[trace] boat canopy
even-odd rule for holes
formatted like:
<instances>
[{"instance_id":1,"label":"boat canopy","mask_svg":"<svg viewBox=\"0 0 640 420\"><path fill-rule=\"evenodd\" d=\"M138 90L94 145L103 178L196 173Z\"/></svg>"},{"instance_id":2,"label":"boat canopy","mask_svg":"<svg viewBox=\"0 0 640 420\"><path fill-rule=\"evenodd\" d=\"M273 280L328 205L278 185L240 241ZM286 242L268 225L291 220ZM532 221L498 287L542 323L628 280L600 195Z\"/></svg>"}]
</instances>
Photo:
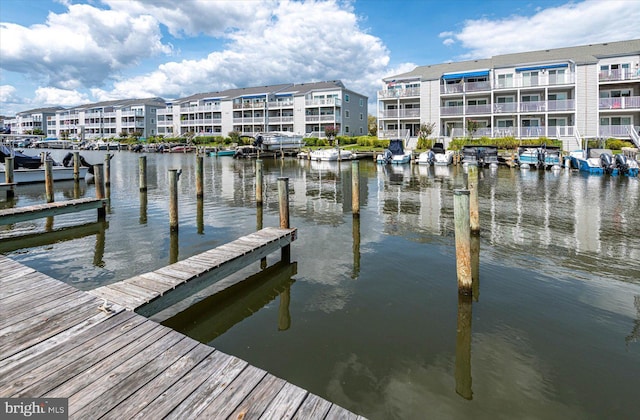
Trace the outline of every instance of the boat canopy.
<instances>
[{"instance_id":1,"label":"boat canopy","mask_svg":"<svg viewBox=\"0 0 640 420\"><path fill-rule=\"evenodd\" d=\"M404 154L403 141L402 139L391 139L390 142L388 149L393 155L400 155Z\"/></svg>"}]
</instances>

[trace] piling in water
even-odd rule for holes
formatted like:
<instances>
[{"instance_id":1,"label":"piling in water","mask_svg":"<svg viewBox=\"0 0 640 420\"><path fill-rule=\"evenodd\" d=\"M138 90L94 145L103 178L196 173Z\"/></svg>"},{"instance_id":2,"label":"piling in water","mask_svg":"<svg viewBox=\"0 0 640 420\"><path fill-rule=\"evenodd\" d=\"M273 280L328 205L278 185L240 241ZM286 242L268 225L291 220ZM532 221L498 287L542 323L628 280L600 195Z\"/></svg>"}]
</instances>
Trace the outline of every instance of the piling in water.
<instances>
[{"instance_id":1,"label":"piling in water","mask_svg":"<svg viewBox=\"0 0 640 420\"><path fill-rule=\"evenodd\" d=\"M256 201L257 205L263 205L263 163L261 159L257 159L256 162Z\"/></svg>"},{"instance_id":2,"label":"piling in water","mask_svg":"<svg viewBox=\"0 0 640 420\"><path fill-rule=\"evenodd\" d=\"M45 183L46 199L48 204L54 202L54 192L53 173L52 169L53 163L51 160L45 160Z\"/></svg>"},{"instance_id":3,"label":"piling in water","mask_svg":"<svg viewBox=\"0 0 640 420\"><path fill-rule=\"evenodd\" d=\"M454 213L455 235L456 259L458 286L458 290L459 294L468 295L472 294L471 254L470 249L470 227L469 204L470 191L458 189L454 191Z\"/></svg>"},{"instance_id":4,"label":"piling in water","mask_svg":"<svg viewBox=\"0 0 640 420\"><path fill-rule=\"evenodd\" d=\"M78 151L74 151L73 154L73 163L74 173L73 171L74 177L74 182L79 182L80 176L80 155Z\"/></svg>"},{"instance_id":5,"label":"piling in water","mask_svg":"<svg viewBox=\"0 0 640 420\"><path fill-rule=\"evenodd\" d=\"M96 190L96 198L101 198L99 199L105 198L104 190L103 177L103 164L93 164L94 170L94 178Z\"/></svg>"},{"instance_id":6,"label":"piling in water","mask_svg":"<svg viewBox=\"0 0 640 420\"><path fill-rule=\"evenodd\" d=\"M359 187L359 160L353 160L352 163L352 212L354 216L359 216L360 212Z\"/></svg>"},{"instance_id":7,"label":"piling in water","mask_svg":"<svg viewBox=\"0 0 640 420\"><path fill-rule=\"evenodd\" d=\"M203 155L196 155L196 198L202 198L203 196Z\"/></svg>"},{"instance_id":8,"label":"piling in water","mask_svg":"<svg viewBox=\"0 0 640 420\"><path fill-rule=\"evenodd\" d=\"M169 217L170 231L178 231L178 196L177 185L179 174L177 169L169 169Z\"/></svg>"},{"instance_id":9,"label":"piling in water","mask_svg":"<svg viewBox=\"0 0 640 420\"><path fill-rule=\"evenodd\" d=\"M114 157L110 153L106 153L105 156L104 171L105 185L106 187L110 187L111 182L110 181L110 160Z\"/></svg>"},{"instance_id":10,"label":"piling in water","mask_svg":"<svg viewBox=\"0 0 640 420\"><path fill-rule=\"evenodd\" d=\"M478 166L474 164L470 164L467 168L467 187L470 192L470 207L469 211L470 215L470 230L471 234L478 235L480 232L479 213L478 190Z\"/></svg>"},{"instance_id":11,"label":"piling in water","mask_svg":"<svg viewBox=\"0 0 640 420\"><path fill-rule=\"evenodd\" d=\"M282 178L278 178L278 186L279 208L280 224L280 228L287 229L289 228L289 191L288 182L289 178L285 177L280 177ZM281 260L285 262L290 262L290 245L285 245L281 250Z\"/></svg>"},{"instance_id":12,"label":"piling in water","mask_svg":"<svg viewBox=\"0 0 640 420\"><path fill-rule=\"evenodd\" d=\"M5 157L5 182L9 184L14 183L14 157ZM6 196L8 199L14 197L14 191L12 187L11 189L7 190L7 194Z\"/></svg>"},{"instance_id":13,"label":"piling in water","mask_svg":"<svg viewBox=\"0 0 640 420\"><path fill-rule=\"evenodd\" d=\"M471 340L472 304L471 297L459 295L458 300L457 332L456 341L455 374L455 384L456 393L467 400L472 400L473 395L472 388L471 363Z\"/></svg>"},{"instance_id":14,"label":"piling in water","mask_svg":"<svg viewBox=\"0 0 640 420\"><path fill-rule=\"evenodd\" d=\"M139 188L140 192L146 192L147 190L147 167L146 156L140 156L139 159Z\"/></svg>"}]
</instances>

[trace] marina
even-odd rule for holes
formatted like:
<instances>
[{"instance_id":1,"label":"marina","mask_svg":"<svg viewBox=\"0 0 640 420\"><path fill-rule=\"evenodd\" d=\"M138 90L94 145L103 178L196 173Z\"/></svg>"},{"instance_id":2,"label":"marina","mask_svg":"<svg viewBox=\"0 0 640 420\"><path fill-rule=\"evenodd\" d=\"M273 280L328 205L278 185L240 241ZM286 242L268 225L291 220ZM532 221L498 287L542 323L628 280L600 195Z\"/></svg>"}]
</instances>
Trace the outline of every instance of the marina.
<instances>
[{"instance_id":1,"label":"marina","mask_svg":"<svg viewBox=\"0 0 640 420\"><path fill-rule=\"evenodd\" d=\"M320 162L297 159L264 159L264 205L256 206L255 160L204 158L204 194L196 198L196 166L193 154L152 154L147 156L148 190L142 194L138 187L138 154L118 151L112 162L107 224L96 225L94 212L82 212L0 227L0 250L14 261L87 292L161 269L279 223L277 178L289 177L291 225L299 230L291 249L291 265L279 266L268 256L268 268L258 261L220 281L184 293L183 299L153 315L169 337L173 330L192 338L176 342L216 349L269 373L258 383L247 380L246 387L275 393L270 384L282 380L309 392L301 401L322 401L372 419L499 417L575 418L632 417L636 411L635 391L640 384L640 225L635 217L640 209L638 178L587 174L565 168L559 171L525 171L514 168L478 168L480 230L472 257L478 272L472 299L458 298L453 237L453 190L466 187L468 174L462 165L378 165L371 158L359 161L359 217L352 216L352 162ZM168 227L168 171L180 168L179 186L180 231L174 235ZM15 185L15 197L0 202L0 208L25 207L42 203L43 185ZM56 202L95 195L95 186L64 181L56 183ZM6 239L19 233L32 235L20 249ZM103 152L86 152L89 162L104 162ZM37 243L37 232L57 237ZM143 396L148 387L133 393L133 401ZM221 294L222 282L237 284ZM253 376L248 366L242 378Z\"/></svg>"}]
</instances>

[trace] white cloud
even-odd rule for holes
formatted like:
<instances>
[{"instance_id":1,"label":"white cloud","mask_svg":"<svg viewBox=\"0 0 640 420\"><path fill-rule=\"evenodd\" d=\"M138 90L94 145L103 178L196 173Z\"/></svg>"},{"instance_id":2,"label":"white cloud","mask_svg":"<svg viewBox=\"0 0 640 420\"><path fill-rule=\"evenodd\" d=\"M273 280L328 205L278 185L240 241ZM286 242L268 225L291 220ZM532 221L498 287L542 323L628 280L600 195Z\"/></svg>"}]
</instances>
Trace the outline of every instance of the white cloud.
<instances>
[{"instance_id":1,"label":"white cloud","mask_svg":"<svg viewBox=\"0 0 640 420\"><path fill-rule=\"evenodd\" d=\"M448 46L453 45L455 42L455 40L451 38L448 38L443 41L443 45Z\"/></svg>"},{"instance_id":2,"label":"white cloud","mask_svg":"<svg viewBox=\"0 0 640 420\"><path fill-rule=\"evenodd\" d=\"M16 95L16 89L14 86L8 85L0 85L0 103L13 103L17 101L18 99Z\"/></svg>"},{"instance_id":3,"label":"white cloud","mask_svg":"<svg viewBox=\"0 0 640 420\"><path fill-rule=\"evenodd\" d=\"M609 42L640 38L640 8L635 0L588 0L581 3L568 3L564 5L542 10L531 16L523 16L515 15L496 20L483 19L466 20L462 30L452 36L470 51L461 57L462 59L485 58L500 54L571 46L602 42Z\"/></svg>"},{"instance_id":4,"label":"white cloud","mask_svg":"<svg viewBox=\"0 0 640 420\"><path fill-rule=\"evenodd\" d=\"M36 90L33 102L50 106L59 106L68 107L90 102L89 98L86 95L74 90L59 89L52 87L41 87Z\"/></svg>"},{"instance_id":5,"label":"white cloud","mask_svg":"<svg viewBox=\"0 0 640 420\"><path fill-rule=\"evenodd\" d=\"M158 22L149 15L130 16L122 12L99 9L86 4L70 4L67 12L59 14L50 13L45 24L40 24L27 27L12 23L0 22L0 52L2 69L14 72L28 74L33 78L54 87L68 89L100 85L115 72L129 66L139 63L140 59L158 54L170 53L171 47L162 43Z\"/></svg>"}]
</instances>

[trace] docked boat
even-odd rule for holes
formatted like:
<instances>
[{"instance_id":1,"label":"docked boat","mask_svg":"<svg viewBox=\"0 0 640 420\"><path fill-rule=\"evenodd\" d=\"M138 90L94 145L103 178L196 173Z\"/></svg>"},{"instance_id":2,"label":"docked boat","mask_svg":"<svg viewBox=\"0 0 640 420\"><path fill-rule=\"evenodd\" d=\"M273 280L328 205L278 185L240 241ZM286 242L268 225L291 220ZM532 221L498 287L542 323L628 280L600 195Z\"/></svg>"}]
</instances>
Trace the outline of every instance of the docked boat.
<instances>
[{"instance_id":1,"label":"docked boat","mask_svg":"<svg viewBox=\"0 0 640 420\"><path fill-rule=\"evenodd\" d=\"M41 157L37 156L31 156L27 155L22 152L17 150L13 150L8 147L4 145L0 145L0 161L4 163L6 157L13 157L14 161L14 169L24 168L31 169L38 168L42 162Z\"/></svg>"},{"instance_id":2,"label":"docked boat","mask_svg":"<svg viewBox=\"0 0 640 420\"><path fill-rule=\"evenodd\" d=\"M348 160L352 159L352 153L347 150L336 148L332 148L328 149L321 149L310 152L309 157L310 160L319 161L327 161Z\"/></svg>"},{"instance_id":3,"label":"docked boat","mask_svg":"<svg viewBox=\"0 0 640 420\"><path fill-rule=\"evenodd\" d=\"M13 173L14 181L17 184L38 183L45 182L45 170L43 166L39 168L32 169L24 168L14 169ZM57 181L74 180L74 167L67 167L60 165L58 166L53 166L52 169L53 180ZM83 180L87 175L89 168L87 167L79 167L79 175ZM0 179L4 180L6 175L4 164L0 164Z\"/></svg>"},{"instance_id":4,"label":"docked boat","mask_svg":"<svg viewBox=\"0 0 640 420\"><path fill-rule=\"evenodd\" d=\"M443 143L438 142L429 150L421 153L418 157L418 164L427 165L432 165L444 166L451 165L453 161L453 157L454 153L452 150L445 150Z\"/></svg>"},{"instance_id":5,"label":"docked boat","mask_svg":"<svg viewBox=\"0 0 640 420\"><path fill-rule=\"evenodd\" d=\"M404 149L404 143L402 139L391 139L389 146L382 154L378 154L376 158L377 163L384 164L403 164L411 162L412 152Z\"/></svg>"},{"instance_id":6,"label":"docked boat","mask_svg":"<svg viewBox=\"0 0 640 420\"><path fill-rule=\"evenodd\" d=\"M171 147L169 150L170 153L189 153L195 151L196 148L194 146L186 145L178 145Z\"/></svg>"},{"instance_id":7,"label":"docked boat","mask_svg":"<svg viewBox=\"0 0 640 420\"><path fill-rule=\"evenodd\" d=\"M62 140L55 138L45 138L45 139L34 142L29 146L35 148L56 149L74 149L74 143L69 140Z\"/></svg>"},{"instance_id":8,"label":"docked boat","mask_svg":"<svg viewBox=\"0 0 640 420\"><path fill-rule=\"evenodd\" d=\"M275 131L273 132L263 132L257 133L254 137L254 143L253 145L265 151L298 150L304 146L305 142L303 136L292 132L282 131Z\"/></svg>"},{"instance_id":9,"label":"docked boat","mask_svg":"<svg viewBox=\"0 0 640 420\"><path fill-rule=\"evenodd\" d=\"M480 166L488 166L492 168L497 168L499 163L498 158L498 150L497 146L485 146L465 145L462 149L462 161L463 165L474 164Z\"/></svg>"},{"instance_id":10,"label":"docked boat","mask_svg":"<svg viewBox=\"0 0 640 420\"><path fill-rule=\"evenodd\" d=\"M213 157L228 156L232 156L236 153L236 149L217 149L209 152L209 156Z\"/></svg>"},{"instance_id":11,"label":"docked boat","mask_svg":"<svg viewBox=\"0 0 640 420\"><path fill-rule=\"evenodd\" d=\"M561 152L560 147L543 145L541 146L522 146L518 148L518 166L523 169L528 169L532 167L537 168L543 168L545 169L550 168L559 169L562 163L561 158Z\"/></svg>"},{"instance_id":12,"label":"docked boat","mask_svg":"<svg viewBox=\"0 0 640 420\"><path fill-rule=\"evenodd\" d=\"M623 154L618 154L614 157L610 149L594 149L583 150L583 149L570 152L570 161L571 167L590 174L603 174L618 175L637 176L639 169L638 161Z\"/></svg>"}]
</instances>

